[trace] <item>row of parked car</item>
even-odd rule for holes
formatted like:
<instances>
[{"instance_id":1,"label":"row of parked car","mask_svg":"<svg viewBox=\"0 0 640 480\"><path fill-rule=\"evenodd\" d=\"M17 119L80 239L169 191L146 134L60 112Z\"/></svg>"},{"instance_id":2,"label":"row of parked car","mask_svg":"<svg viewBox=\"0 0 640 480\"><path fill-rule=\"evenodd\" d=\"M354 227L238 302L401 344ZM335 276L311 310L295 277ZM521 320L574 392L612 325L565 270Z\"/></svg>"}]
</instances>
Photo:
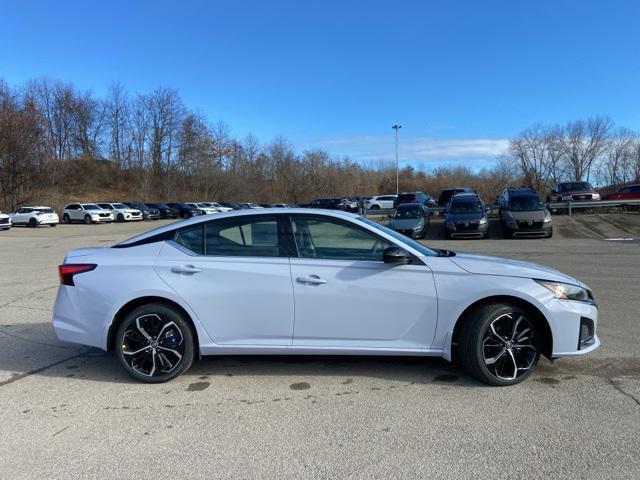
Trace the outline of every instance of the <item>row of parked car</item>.
<instances>
[{"instance_id":1,"label":"row of parked car","mask_svg":"<svg viewBox=\"0 0 640 480\"><path fill-rule=\"evenodd\" d=\"M292 205L283 203L277 204L259 204L239 202L154 202L150 203L138 202L98 202L94 203L72 203L64 206L60 216L51 207L43 206L23 206L16 209L13 213L7 214L0 213L0 230L7 230L13 226L20 225L30 227L47 226L56 227L61 221L68 224L73 223L83 223L87 224L182 218L184 219L199 215L211 214L233 210L257 208L287 207Z\"/></svg>"}]
</instances>

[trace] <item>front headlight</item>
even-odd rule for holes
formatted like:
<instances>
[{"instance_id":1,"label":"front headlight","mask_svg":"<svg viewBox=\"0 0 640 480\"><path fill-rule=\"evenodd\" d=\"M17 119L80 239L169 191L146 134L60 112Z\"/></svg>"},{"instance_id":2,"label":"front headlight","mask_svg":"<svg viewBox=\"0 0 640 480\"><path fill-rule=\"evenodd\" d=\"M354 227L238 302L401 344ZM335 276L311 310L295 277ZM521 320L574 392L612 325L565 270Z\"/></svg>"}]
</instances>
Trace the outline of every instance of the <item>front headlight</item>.
<instances>
[{"instance_id":1,"label":"front headlight","mask_svg":"<svg viewBox=\"0 0 640 480\"><path fill-rule=\"evenodd\" d=\"M425 221L421 220L414 226L413 230L416 231L417 231L423 228L424 224L424 222Z\"/></svg>"},{"instance_id":2,"label":"front headlight","mask_svg":"<svg viewBox=\"0 0 640 480\"><path fill-rule=\"evenodd\" d=\"M512 226L517 228L517 223L511 213L507 211L505 215L505 219L506 223Z\"/></svg>"},{"instance_id":3,"label":"front headlight","mask_svg":"<svg viewBox=\"0 0 640 480\"><path fill-rule=\"evenodd\" d=\"M578 301L590 303L594 303L593 295L589 290L575 285L560 282L556 282L541 280L534 280L539 284L551 291L557 299L566 300Z\"/></svg>"},{"instance_id":4,"label":"front headlight","mask_svg":"<svg viewBox=\"0 0 640 480\"><path fill-rule=\"evenodd\" d=\"M456 230L456 228L454 222L447 222L446 224L446 228L450 230Z\"/></svg>"},{"instance_id":5,"label":"front headlight","mask_svg":"<svg viewBox=\"0 0 640 480\"><path fill-rule=\"evenodd\" d=\"M595 200L600 200L601 198L601 197L599 193L595 193L592 195L592 199Z\"/></svg>"},{"instance_id":6,"label":"front headlight","mask_svg":"<svg viewBox=\"0 0 640 480\"><path fill-rule=\"evenodd\" d=\"M481 224L485 224L487 223L487 219L486 217L482 217L479 222Z\"/></svg>"},{"instance_id":7,"label":"front headlight","mask_svg":"<svg viewBox=\"0 0 640 480\"><path fill-rule=\"evenodd\" d=\"M548 210L545 214L544 220L543 221L544 223L548 223L551 222L551 215L549 211Z\"/></svg>"}]
</instances>

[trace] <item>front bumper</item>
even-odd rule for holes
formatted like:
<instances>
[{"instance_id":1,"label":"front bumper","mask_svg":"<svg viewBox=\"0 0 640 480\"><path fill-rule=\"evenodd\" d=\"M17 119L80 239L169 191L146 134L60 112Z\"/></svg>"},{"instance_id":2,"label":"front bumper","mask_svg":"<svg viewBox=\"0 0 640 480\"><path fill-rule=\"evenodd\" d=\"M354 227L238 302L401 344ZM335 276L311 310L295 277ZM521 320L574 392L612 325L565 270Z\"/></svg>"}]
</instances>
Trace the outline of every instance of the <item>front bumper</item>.
<instances>
[{"instance_id":1,"label":"front bumper","mask_svg":"<svg viewBox=\"0 0 640 480\"><path fill-rule=\"evenodd\" d=\"M458 223L454 223L455 229L451 229L449 226L450 222L445 223L445 229L449 234L450 238L481 238L485 236L488 231L489 225L488 221L483 224L480 224L476 222L467 222L470 226L465 227L463 223L461 227Z\"/></svg>"},{"instance_id":2,"label":"front bumper","mask_svg":"<svg viewBox=\"0 0 640 480\"><path fill-rule=\"evenodd\" d=\"M546 316L552 333L553 345L551 357L556 358L566 356L572 356L588 354L598 348L601 343L597 334L598 312L597 305L582 302L553 299L546 304ZM587 339L582 327L586 321L592 326ZM587 342L580 342L586 338Z\"/></svg>"}]
</instances>

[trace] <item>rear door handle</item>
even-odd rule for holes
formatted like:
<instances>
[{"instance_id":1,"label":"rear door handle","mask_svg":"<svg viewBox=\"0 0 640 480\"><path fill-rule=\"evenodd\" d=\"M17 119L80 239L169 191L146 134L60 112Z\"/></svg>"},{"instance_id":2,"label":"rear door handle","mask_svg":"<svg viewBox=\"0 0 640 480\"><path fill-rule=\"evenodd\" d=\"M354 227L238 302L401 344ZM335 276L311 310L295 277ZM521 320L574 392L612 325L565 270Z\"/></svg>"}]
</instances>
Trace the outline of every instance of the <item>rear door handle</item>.
<instances>
[{"instance_id":1,"label":"rear door handle","mask_svg":"<svg viewBox=\"0 0 640 480\"><path fill-rule=\"evenodd\" d=\"M297 277L297 279L296 279L298 283L315 285L326 284L328 280L321 279L318 275L312 274L313 275Z\"/></svg>"},{"instance_id":2,"label":"rear door handle","mask_svg":"<svg viewBox=\"0 0 640 480\"><path fill-rule=\"evenodd\" d=\"M191 265L181 265L183 266L174 267L170 270L174 273L181 274L193 274L202 272L202 269L195 267Z\"/></svg>"}]
</instances>

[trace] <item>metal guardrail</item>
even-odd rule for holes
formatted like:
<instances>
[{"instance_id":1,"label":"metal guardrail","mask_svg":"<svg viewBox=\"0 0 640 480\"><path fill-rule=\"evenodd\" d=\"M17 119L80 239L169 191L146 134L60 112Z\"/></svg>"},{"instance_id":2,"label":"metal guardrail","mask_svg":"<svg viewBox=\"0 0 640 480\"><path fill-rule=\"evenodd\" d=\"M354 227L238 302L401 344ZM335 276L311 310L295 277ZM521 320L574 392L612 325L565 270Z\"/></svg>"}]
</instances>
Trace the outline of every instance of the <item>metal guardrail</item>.
<instances>
[{"instance_id":1,"label":"metal guardrail","mask_svg":"<svg viewBox=\"0 0 640 480\"><path fill-rule=\"evenodd\" d=\"M551 211L558 210L567 210L570 217L574 209L600 208L613 207L636 206L640 209L640 199L631 200L633 199L626 200L623 199L619 200L611 200L589 201L573 201L549 203L548 207Z\"/></svg>"},{"instance_id":2,"label":"metal guardrail","mask_svg":"<svg viewBox=\"0 0 640 480\"><path fill-rule=\"evenodd\" d=\"M390 209L367 209L365 212L365 216L370 217L383 216L385 217L394 213L396 209L392 208ZM446 208L442 207L428 207L429 213L436 214L440 215L445 212Z\"/></svg>"}]
</instances>

